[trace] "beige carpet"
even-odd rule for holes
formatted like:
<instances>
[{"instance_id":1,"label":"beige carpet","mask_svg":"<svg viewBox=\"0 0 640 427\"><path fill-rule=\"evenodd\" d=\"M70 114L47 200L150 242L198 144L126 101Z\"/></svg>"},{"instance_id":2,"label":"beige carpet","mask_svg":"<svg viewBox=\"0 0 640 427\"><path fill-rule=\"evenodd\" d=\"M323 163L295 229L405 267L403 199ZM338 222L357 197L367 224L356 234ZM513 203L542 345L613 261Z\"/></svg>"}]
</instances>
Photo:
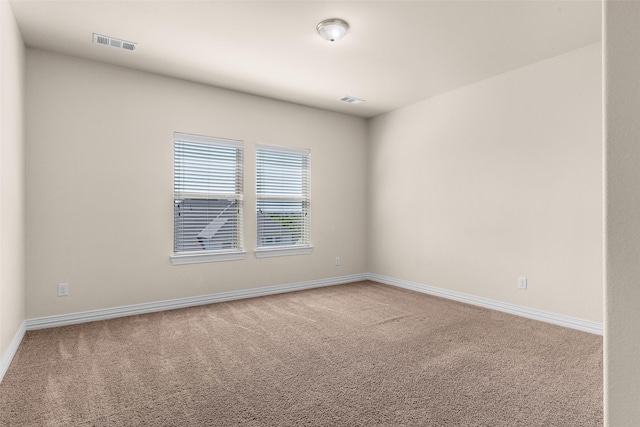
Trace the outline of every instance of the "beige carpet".
<instances>
[{"instance_id":1,"label":"beige carpet","mask_svg":"<svg viewBox=\"0 0 640 427\"><path fill-rule=\"evenodd\" d=\"M602 337L369 282L358 283L44 330L28 332L0 387L0 425L5 426L506 426L602 426Z\"/></svg>"}]
</instances>

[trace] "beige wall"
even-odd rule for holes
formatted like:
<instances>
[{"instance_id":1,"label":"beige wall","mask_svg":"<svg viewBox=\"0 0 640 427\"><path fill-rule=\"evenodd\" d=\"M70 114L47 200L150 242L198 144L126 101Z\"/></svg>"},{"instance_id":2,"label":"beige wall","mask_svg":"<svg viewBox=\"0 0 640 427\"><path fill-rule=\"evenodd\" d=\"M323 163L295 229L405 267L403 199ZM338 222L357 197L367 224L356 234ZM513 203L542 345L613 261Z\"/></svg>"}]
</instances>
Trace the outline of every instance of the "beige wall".
<instances>
[{"instance_id":1,"label":"beige wall","mask_svg":"<svg viewBox=\"0 0 640 427\"><path fill-rule=\"evenodd\" d=\"M27 318L362 273L366 271L597 322L602 322L602 243L601 66L600 43L487 80L373 119L368 124L360 119L31 49L27 53L28 166L27 171ZM245 245L248 251L246 260L173 267L169 260L172 244L172 133L176 131L245 140ZM255 239L253 148L259 142L312 149L313 240L313 255L256 260L251 252ZM57 299L54 288L58 282L70 282L70 297ZM515 287L518 275L528 276L530 289L522 292ZM334 267L334 256L342 256L343 266Z\"/></svg>"},{"instance_id":2,"label":"beige wall","mask_svg":"<svg viewBox=\"0 0 640 427\"><path fill-rule=\"evenodd\" d=\"M365 272L365 164L366 120L234 92L37 50L27 49L27 318L97 309L361 273ZM174 266L170 263L173 241L173 131L245 140L245 260ZM255 143L308 148L312 153L312 255L256 259L252 252L255 246ZM56 284L68 281L70 296L63 298L56 297ZM342 256L342 266L335 267L335 256Z\"/></svg>"},{"instance_id":3,"label":"beige wall","mask_svg":"<svg viewBox=\"0 0 640 427\"><path fill-rule=\"evenodd\" d=\"M378 117L371 121L368 160L368 272L596 322L602 322L602 177L601 44L595 44L448 93ZM517 277L528 277L528 291L517 290Z\"/></svg>"},{"instance_id":4,"label":"beige wall","mask_svg":"<svg viewBox=\"0 0 640 427\"><path fill-rule=\"evenodd\" d=\"M605 250L606 291L605 298L605 350L604 391L605 425L612 427L637 426L640 419L640 183L640 2L606 1L604 14L605 90Z\"/></svg>"},{"instance_id":5,"label":"beige wall","mask_svg":"<svg viewBox=\"0 0 640 427\"><path fill-rule=\"evenodd\" d=\"M25 48L8 1L2 0L0 4L1 69L0 74L0 204L0 358L4 355L25 318L24 247L24 111L23 105L24 93L24 64Z\"/></svg>"}]
</instances>

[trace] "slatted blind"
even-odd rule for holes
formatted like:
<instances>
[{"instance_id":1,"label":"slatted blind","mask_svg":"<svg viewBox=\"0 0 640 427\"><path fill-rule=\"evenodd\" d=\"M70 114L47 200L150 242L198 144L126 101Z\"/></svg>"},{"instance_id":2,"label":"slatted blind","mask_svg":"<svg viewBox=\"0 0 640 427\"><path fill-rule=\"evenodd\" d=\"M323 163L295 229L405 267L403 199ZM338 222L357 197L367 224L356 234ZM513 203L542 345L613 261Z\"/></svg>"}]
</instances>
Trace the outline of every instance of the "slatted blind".
<instances>
[{"instance_id":1,"label":"slatted blind","mask_svg":"<svg viewBox=\"0 0 640 427\"><path fill-rule=\"evenodd\" d=\"M293 246L310 246L310 150L279 148L259 145L256 152L257 204L257 248Z\"/></svg>"},{"instance_id":2,"label":"slatted blind","mask_svg":"<svg viewBox=\"0 0 640 427\"><path fill-rule=\"evenodd\" d=\"M239 141L178 133L174 133L174 253L189 253L205 251L236 251L242 249L242 205L243 183L243 143Z\"/></svg>"}]
</instances>

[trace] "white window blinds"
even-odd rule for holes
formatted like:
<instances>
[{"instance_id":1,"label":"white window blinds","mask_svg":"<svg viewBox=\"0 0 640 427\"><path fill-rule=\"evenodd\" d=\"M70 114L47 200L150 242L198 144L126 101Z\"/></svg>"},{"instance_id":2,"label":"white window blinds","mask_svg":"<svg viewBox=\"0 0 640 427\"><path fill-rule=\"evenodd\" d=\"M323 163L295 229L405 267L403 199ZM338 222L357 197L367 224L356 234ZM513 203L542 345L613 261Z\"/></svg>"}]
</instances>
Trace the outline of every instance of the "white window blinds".
<instances>
[{"instance_id":1,"label":"white window blinds","mask_svg":"<svg viewBox=\"0 0 640 427\"><path fill-rule=\"evenodd\" d=\"M258 146L256 151L257 175L257 248L295 247L305 247L310 245L310 150L280 148L265 146Z\"/></svg>"},{"instance_id":2,"label":"white window blinds","mask_svg":"<svg viewBox=\"0 0 640 427\"><path fill-rule=\"evenodd\" d=\"M238 251L242 249L242 205L243 183L243 143L239 141L176 133L174 137L174 254L184 254L208 251L217 252Z\"/></svg>"}]
</instances>

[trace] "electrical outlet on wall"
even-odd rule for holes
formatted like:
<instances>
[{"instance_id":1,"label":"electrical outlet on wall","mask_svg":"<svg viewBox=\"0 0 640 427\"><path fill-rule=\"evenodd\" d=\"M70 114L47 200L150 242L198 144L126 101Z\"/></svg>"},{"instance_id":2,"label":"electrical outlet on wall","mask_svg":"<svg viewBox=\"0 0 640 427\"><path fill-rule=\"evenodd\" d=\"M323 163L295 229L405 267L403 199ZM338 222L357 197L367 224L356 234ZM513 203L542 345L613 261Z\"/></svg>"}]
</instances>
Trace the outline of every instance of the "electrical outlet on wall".
<instances>
[{"instance_id":1,"label":"electrical outlet on wall","mask_svg":"<svg viewBox=\"0 0 640 427\"><path fill-rule=\"evenodd\" d=\"M59 283L57 288L58 292L58 297L68 296L68 283Z\"/></svg>"},{"instance_id":2,"label":"electrical outlet on wall","mask_svg":"<svg viewBox=\"0 0 640 427\"><path fill-rule=\"evenodd\" d=\"M341 259L340 257L336 257L335 260L335 264L336 266L340 266L341 264Z\"/></svg>"},{"instance_id":3,"label":"electrical outlet on wall","mask_svg":"<svg viewBox=\"0 0 640 427\"><path fill-rule=\"evenodd\" d=\"M519 276L521 277L518 277L518 288L524 290L528 289L527 288L527 278L523 276Z\"/></svg>"}]
</instances>

